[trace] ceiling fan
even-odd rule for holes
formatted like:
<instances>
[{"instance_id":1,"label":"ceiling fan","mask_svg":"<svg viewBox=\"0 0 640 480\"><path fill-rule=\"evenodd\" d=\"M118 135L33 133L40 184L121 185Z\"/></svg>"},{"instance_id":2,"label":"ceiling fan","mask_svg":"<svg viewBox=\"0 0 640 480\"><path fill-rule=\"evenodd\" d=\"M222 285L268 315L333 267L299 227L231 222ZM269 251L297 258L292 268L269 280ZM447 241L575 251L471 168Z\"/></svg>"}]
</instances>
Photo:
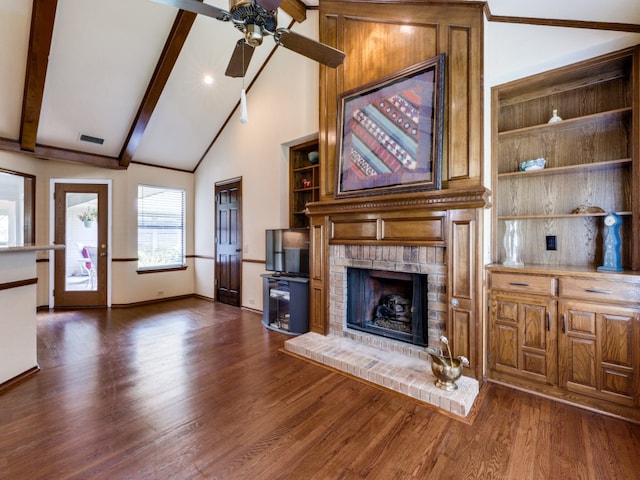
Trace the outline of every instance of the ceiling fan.
<instances>
[{"instance_id":1,"label":"ceiling fan","mask_svg":"<svg viewBox=\"0 0 640 480\"><path fill-rule=\"evenodd\" d=\"M282 0L229 0L229 12L197 0L152 0L158 3L169 5L187 11L211 17L224 22L232 22L235 27L243 33L244 37L237 42L226 70L225 75L231 77L244 77L255 47L261 45L263 38L268 35L273 36L276 44L330 67L334 68L342 64L345 54L334 48L293 32L285 28L277 28L277 11Z\"/></svg>"}]
</instances>

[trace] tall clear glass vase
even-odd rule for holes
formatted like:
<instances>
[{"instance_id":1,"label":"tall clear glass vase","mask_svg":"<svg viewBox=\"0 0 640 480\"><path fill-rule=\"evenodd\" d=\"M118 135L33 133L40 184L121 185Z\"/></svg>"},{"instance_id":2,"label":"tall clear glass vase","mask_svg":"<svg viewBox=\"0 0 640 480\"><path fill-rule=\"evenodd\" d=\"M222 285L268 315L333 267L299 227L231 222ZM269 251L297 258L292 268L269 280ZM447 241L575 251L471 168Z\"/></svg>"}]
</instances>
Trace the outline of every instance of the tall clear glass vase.
<instances>
[{"instance_id":1,"label":"tall clear glass vase","mask_svg":"<svg viewBox=\"0 0 640 480\"><path fill-rule=\"evenodd\" d=\"M503 240L505 258L502 265L509 266L520 266L524 265L521 259L522 238L520 230L520 222L517 220L505 220L505 230Z\"/></svg>"}]
</instances>

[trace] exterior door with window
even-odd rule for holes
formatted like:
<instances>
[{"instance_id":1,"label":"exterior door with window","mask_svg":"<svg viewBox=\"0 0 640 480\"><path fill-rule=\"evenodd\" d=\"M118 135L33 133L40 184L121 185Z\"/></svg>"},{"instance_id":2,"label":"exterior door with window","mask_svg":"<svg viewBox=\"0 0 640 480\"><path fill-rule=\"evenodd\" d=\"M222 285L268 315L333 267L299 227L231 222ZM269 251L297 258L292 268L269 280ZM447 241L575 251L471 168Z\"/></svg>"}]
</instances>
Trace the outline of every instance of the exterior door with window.
<instances>
[{"instance_id":1,"label":"exterior door with window","mask_svg":"<svg viewBox=\"0 0 640 480\"><path fill-rule=\"evenodd\" d=\"M54 291L54 307L94 307L107 305L108 230L108 184L79 184L57 183L55 187L55 212L54 243L65 245L65 250L55 250Z\"/></svg>"},{"instance_id":2,"label":"exterior door with window","mask_svg":"<svg viewBox=\"0 0 640 480\"><path fill-rule=\"evenodd\" d=\"M241 306L242 241L242 214L241 210L242 198L242 183L241 178L217 183L215 187L216 203L216 255L215 282L216 299L220 302L236 306Z\"/></svg>"}]
</instances>

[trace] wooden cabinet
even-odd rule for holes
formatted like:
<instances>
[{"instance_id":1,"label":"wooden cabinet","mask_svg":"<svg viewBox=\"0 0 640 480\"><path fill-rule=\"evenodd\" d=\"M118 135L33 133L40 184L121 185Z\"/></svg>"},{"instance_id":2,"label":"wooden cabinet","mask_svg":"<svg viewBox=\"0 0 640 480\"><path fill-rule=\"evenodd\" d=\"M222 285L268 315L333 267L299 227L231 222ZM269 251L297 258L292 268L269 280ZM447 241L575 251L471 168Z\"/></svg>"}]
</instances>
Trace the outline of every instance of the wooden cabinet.
<instances>
[{"instance_id":1,"label":"wooden cabinet","mask_svg":"<svg viewBox=\"0 0 640 480\"><path fill-rule=\"evenodd\" d=\"M636 420L640 419L640 276L627 275L620 281L610 274L600 275L584 269L562 271L549 269L544 275L532 269L515 273L514 268L491 266L490 271L490 294L489 377L497 381L507 383Z\"/></svg>"},{"instance_id":2,"label":"wooden cabinet","mask_svg":"<svg viewBox=\"0 0 640 480\"><path fill-rule=\"evenodd\" d=\"M621 282L585 281L572 282L561 279L559 310L560 323L559 348L560 355L558 359L560 375L559 382L561 387L573 392L594 396L606 400L632 406L640 405L639 375L640 371L640 306L638 302L640 287L636 284L629 284ZM578 298L563 300L564 296L572 296ZM607 297L606 301L597 297ZM634 308L627 307L632 304Z\"/></svg>"},{"instance_id":3,"label":"wooden cabinet","mask_svg":"<svg viewBox=\"0 0 640 480\"><path fill-rule=\"evenodd\" d=\"M502 242L505 220L519 220L523 240L522 259L525 264L599 266L603 260L602 238L603 218L608 212L616 212L623 218L622 239L623 266L627 269L640 270L640 254L635 246L640 236L637 213L640 197L637 170L639 130L638 123L638 66L637 47L494 87L492 91L493 182L495 194L493 261L502 261ZM520 171L520 163L544 157L546 165L542 170ZM546 250L546 236L556 236L558 250ZM562 121L548 123L555 109Z\"/></svg>"},{"instance_id":4,"label":"wooden cabinet","mask_svg":"<svg viewBox=\"0 0 640 480\"><path fill-rule=\"evenodd\" d=\"M490 379L557 397L570 402L640 421L640 276L634 274L640 267L640 48L638 46L497 86L492 89L492 182L495 200L492 215L492 257L495 263L489 266L490 300L488 374ZM622 273L598 271L604 262L605 215L614 211L622 218L621 239ZM507 221L517 221L521 235L520 256L524 266L504 266L503 238ZM522 170L522 162L542 158L546 162L543 169Z\"/></svg>"},{"instance_id":5,"label":"wooden cabinet","mask_svg":"<svg viewBox=\"0 0 640 480\"><path fill-rule=\"evenodd\" d=\"M544 284L554 283L547 277L532 276L524 279L519 276L507 274L494 274L492 280L491 309L491 339L490 368L495 371L553 385L557 379L556 301L553 297L554 293L553 289L547 289L546 294L536 294Z\"/></svg>"},{"instance_id":6,"label":"wooden cabinet","mask_svg":"<svg viewBox=\"0 0 640 480\"><path fill-rule=\"evenodd\" d=\"M291 147L289 152L290 170L290 228L300 228L309 226L309 221L306 212L306 204L310 202L318 201L319 197L319 186L320 182L319 173L319 169L318 140L313 140Z\"/></svg>"}]
</instances>

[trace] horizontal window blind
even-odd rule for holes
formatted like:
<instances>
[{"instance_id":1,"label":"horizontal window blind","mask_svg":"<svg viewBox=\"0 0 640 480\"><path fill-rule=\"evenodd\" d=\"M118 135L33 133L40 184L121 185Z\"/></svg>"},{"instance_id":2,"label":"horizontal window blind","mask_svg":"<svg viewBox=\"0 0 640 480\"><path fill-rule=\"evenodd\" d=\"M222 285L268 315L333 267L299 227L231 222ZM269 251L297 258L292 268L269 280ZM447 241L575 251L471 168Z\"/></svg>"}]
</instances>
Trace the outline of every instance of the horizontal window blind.
<instances>
[{"instance_id":1,"label":"horizontal window blind","mask_svg":"<svg viewBox=\"0 0 640 480\"><path fill-rule=\"evenodd\" d=\"M185 212L185 191L180 189L143 185L138 185L138 269L145 269L175 267L184 265Z\"/></svg>"}]
</instances>

